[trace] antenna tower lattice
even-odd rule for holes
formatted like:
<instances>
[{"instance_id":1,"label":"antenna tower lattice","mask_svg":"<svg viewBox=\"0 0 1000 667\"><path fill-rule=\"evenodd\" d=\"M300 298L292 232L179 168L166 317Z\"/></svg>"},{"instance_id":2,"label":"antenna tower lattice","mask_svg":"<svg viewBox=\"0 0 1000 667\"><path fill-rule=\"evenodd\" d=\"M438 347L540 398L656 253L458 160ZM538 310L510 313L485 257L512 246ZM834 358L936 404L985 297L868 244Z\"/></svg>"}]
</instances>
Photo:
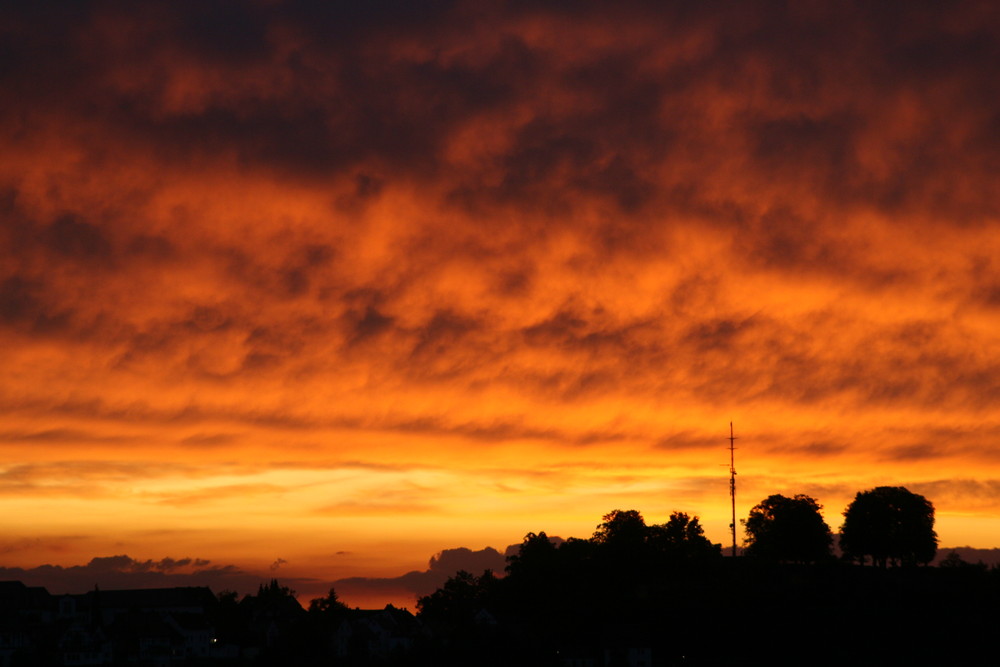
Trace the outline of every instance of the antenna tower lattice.
<instances>
[{"instance_id":1,"label":"antenna tower lattice","mask_svg":"<svg viewBox=\"0 0 1000 667\"><path fill-rule=\"evenodd\" d=\"M732 520L730 526L732 534L732 556L737 557L736 529L736 511L735 507L736 493L736 472L734 462L734 450L735 452L734 442L736 438L733 431L733 423L730 421L730 434L729 438L730 444L729 448L731 457L730 466L730 492L732 508Z\"/></svg>"}]
</instances>

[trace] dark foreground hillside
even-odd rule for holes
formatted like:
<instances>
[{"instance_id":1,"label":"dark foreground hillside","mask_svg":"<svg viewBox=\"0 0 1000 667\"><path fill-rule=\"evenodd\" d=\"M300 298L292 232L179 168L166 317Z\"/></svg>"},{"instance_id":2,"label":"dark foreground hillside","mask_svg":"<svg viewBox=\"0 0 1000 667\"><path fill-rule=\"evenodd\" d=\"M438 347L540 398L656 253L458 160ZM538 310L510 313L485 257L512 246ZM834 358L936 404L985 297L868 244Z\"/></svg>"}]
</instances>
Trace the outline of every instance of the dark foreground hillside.
<instances>
[{"instance_id":1,"label":"dark foreground hillside","mask_svg":"<svg viewBox=\"0 0 1000 667\"><path fill-rule=\"evenodd\" d=\"M434 629L433 658L422 664L557 665L763 665L954 664L958 661L982 664L983 656L995 656L995 632L1000 620L1000 573L971 568L876 569L838 563L826 565L761 564L743 560L722 559L713 565L676 568L656 574L625 570L581 580L543 583L541 588L520 589L513 579L480 597L482 607L495 615L496 623L484 623L477 614L478 602L435 612L427 606L422 616Z\"/></svg>"},{"instance_id":2,"label":"dark foreground hillside","mask_svg":"<svg viewBox=\"0 0 1000 667\"><path fill-rule=\"evenodd\" d=\"M554 549L512 562L507 578L459 573L434 594L421 600L417 617L402 609L349 610L330 596L303 609L288 590L274 584L238 602L232 594L212 595L208 589L164 589L148 591L96 591L83 596L55 596L11 582L0 584L0 665L128 665L164 667L175 665L537 665L565 667L703 665L847 665L990 664L995 654L995 633L1000 624L1000 571L951 562L951 567L871 568L834 561L819 565L770 564L744 559L675 560L602 558L592 548L586 558L562 558ZM567 547L562 555L590 549L583 543Z\"/></svg>"}]
</instances>

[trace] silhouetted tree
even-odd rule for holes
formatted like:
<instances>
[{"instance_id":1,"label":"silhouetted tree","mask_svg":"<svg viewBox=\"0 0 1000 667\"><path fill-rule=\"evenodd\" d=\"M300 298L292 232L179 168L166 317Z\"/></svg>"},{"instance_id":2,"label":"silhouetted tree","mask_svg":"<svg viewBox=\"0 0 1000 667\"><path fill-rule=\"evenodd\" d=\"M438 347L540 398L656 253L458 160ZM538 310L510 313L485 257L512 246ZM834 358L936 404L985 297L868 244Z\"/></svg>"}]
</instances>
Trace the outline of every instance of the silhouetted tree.
<instances>
[{"instance_id":1,"label":"silhouetted tree","mask_svg":"<svg viewBox=\"0 0 1000 667\"><path fill-rule=\"evenodd\" d=\"M573 583L587 578L592 575L595 562L595 552L601 547L590 539L570 537L558 547L558 559L559 577L571 583L571 587L579 590L580 586L575 586Z\"/></svg>"},{"instance_id":2,"label":"silhouetted tree","mask_svg":"<svg viewBox=\"0 0 1000 667\"><path fill-rule=\"evenodd\" d=\"M770 496L751 509L749 516L744 522L747 534L745 544L747 556L777 561L806 563L819 561L829 557L832 543L832 535L820 512L822 506L814 499L806 495L798 494L791 498L777 494Z\"/></svg>"},{"instance_id":3,"label":"silhouetted tree","mask_svg":"<svg viewBox=\"0 0 1000 667\"><path fill-rule=\"evenodd\" d=\"M307 610L312 614L338 614L347 610L347 605L340 601L334 588L330 588L327 596L319 598L312 599Z\"/></svg>"},{"instance_id":4,"label":"silhouetted tree","mask_svg":"<svg viewBox=\"0 0 1000 667\"><path fill-rule=\"evenodd\" d=\"M524 537L517 554L509 557L506 569L508 574L526 576L534 578L540 577L549 578L555 571L558 556L557 548L543 531L537 534L531 532Z\"/></svg>"},{"instance_id":5,"label":"silhouetted tree","mask_svg":"<svg viewBox=\"0 0 1000 667\"><path fill-rule=\"evenodd\" d=\"M592 539L595 543L625 547L639 545L644 543L647 535L647 527L641 513L636 510L614 510L602 517L603 522L598 525Z\"/></svg>"},{"instance_id":6,"label":"silhouetted tree","mask_svg":"<svg viewBox=\"0 0 1000 667\"><path fill-rule=\"evenodd\" d=\"M289 600L294 600L297 592L286 586L280 585L277 579L272 579L269 584L260 583L256 599L258 603L277 604L282 604L287 605Z\"/></svg>"},{"instance_id":7,"label":"silhouetted tree","mask_svg":"<svg viewBox=\"0 0 1000 667\"><path fill-rule=\"evenodd\" d=\"M912 565L929 563L935 557L937 546L937 536L934 530L934 506L924 496L913 493L903 487L893 487L883 486L859 493L844 512L844 522L841 528L840 546L847 558L856 559L863 564L866 556L870 556L874 565L884 568L888 565Z\"/></svg>"},{"instance_id":8,"label":"silhouetted tree","mask_svg":"<svg viewBox=\"0 0 1000 667\"><path fill-rule=\"evenodd\" d=\"M491 571L487 569L479 578L463 569L446 581L443 586L430 595L418 598L417 607L422 618L439 621L454 622L469 621L477 611L489 606L497 588L499 581Z\"/></svg>"},{"instance_id":9,"label":"silhouetted tree","mask_svg":"<svg viewBox=\"0 0 1000 667\"><path fill-rule=\"evenodd\" d=\"M703 528L697 516L691 517L683 512L673 512L666 523L650 526L648 530L648 540L656 553L674 558L699 560L708 558L721 557L721 545L712 543L705 537Z\"/></svg>"},{"instance_id":10,"label":"silhouetted tree","mask_svg":"<svg viewBox=\"0 0 1000 667\"><path fill-rule=\"evenodd\" d=\"M652 550L647 541L648 535L648 528L641 514L636 510L614 510L605 515L591 539L594 549L594 563L603 576L610 577L606 586L621 591L623 587L638 585L642 580L645 572L651 564Z\"/></svg>"}]
</instances>

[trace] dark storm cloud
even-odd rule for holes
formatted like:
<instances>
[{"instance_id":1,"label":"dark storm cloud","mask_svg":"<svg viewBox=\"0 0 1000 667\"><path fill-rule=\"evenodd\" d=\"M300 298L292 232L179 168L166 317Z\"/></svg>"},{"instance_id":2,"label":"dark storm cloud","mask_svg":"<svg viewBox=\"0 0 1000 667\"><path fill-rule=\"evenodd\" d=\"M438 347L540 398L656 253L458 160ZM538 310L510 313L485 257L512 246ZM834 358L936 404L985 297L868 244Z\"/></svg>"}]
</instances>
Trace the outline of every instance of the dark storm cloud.
<instances>
[{"instance_id":1,"label":"dark storm cloud","mask_svg":"<svg viewBox=\"0 0 1000 667\"><path fill-rule=\"evenodd\" d=\"M374 56L358 46L390 42L394 36L393 17L376 12L356 12L342 5L320 13L300 12L291 6L271 7L255 3L226 7L157 3L135 13L119 13L109 6L97 6L73 29L71 21L55 23L63 48L37 54L28 44L15 45L41 59L36 68L51 68L59 83L90 113L112 123L122 139L147 145L162 159L181 162L191 146L193 153L232 152L248 163L269 165L279 172L326 177L372 156L413 166L436 152L452 121L475 109L493 104L508 87L483 70ZM169 110L160 106L186 68L203 72L220 71L233 78L233 89L207 94L196 109ZM256 67L267 67L280 79L291 81L289 90L273 90L252 79ZM63 74L55 64L72 60L80 64ZM283 29L302 43L284 44L280 33ZM141 71L154 74L141 81L128 79ZM421 31L421 22L406 25L409 31ZM403 12L426 18L424 10ZM168 63L162 58L169 52L175 57ZM18 16L29 24L35 17Z\"/></svg>"},{"instance_id":2,"label":"dark storm cloud","mask_svg":"<svg viewBox=\"0 0 1000 667\"><path fill-rule=\"evenodd\" d=\"M58 253L66 257L86 261L105 261L111 256L111 246L100 229L70 214L59 216L45 231L46 242Z\"/></svg>"},{"instance_id":3,"label":"dark storm cloud","mask_svg":"<svg viewBox=\"0 0 1000 667\"><path fill-rule=\"evenodd\" d=\"M78 340L107 340L134 333L134 327L113 312L100 300L107 285L114 284L115 277L141 266L161 264L176 258L172 241L157 235L133 232L119 227L116 218L119 214L97 211L90 216L63 211L42 217L33 217L16 202L0 213L0 240L3 248L0 252L4 260L0 269L0 324L41 336Z\"/></svg>"},{"instance_id":4,"label":"dark storm cloud","mask_svg":"<svg viewBox=\"0 0 1000 667\"><path fill-rule=\"evenodd\" d=\"M746 138L746 164L764 179L779 178L823 191L834 201L855 200L892 208L903 204L947 206L947 184L969 160L996 173L996 156L996 113L981 115L992 80L990 62L997 60L996 17L972 7L956 15L943 7L914 10L843 3L833 7L790 7L763 3L685 8L627 3L614 10L582 5L571 12L495 3L476 8L453 3L389 13L355 11L343 5L318 10L293 4L222 6L165 2L130 16L116 15L111 6L93 5L87 12L60 6L43 15L15 10L7 34L16 37L44 16L58 49L42 51L25 39L11 39L8 59L60 75L70 96L93 106L124 137L166 151L230 151L249 163L323 178L373 158L420 178L443 174L445 145L461 124L529 102L535 111L498 161L475 164L455 190L477 198L523 201L568 190L607 198L629 213L655 199L663 186L647 176L651 166L668 161L704 163L706 179L723 176L722 138L714 140L698 106L722 96L741 101L745 111L734 114L734 130ZM857 158L865 142L880 142L881 108L903 96L913 99L926 126L900 138L900 154L887 177L877 176ZM637 32L637 43L607 42L590 51L567 54L552 43L529 43L518 32L529 18L592 38L600 21ZM204 92L197 107L176 112L162 108L167 87L185 68L224 72L236 80L232 88ZM113 59L131 58L127 71L161 71L144 83L108 84ZM666 64L655 61L657 52L704 32L704 43ZM108 23L119 32L106 44L88 44L79 31ZM578 103L541 105L538 98L553 87ZM180 54L179 74L170 74L159 57L167 51ZM497 186L483 185L483 177L496 169L504 176ZM963 127L960 138L948 139L943 121ZM985 194L978 199L982 213L997 213ZM255 80L261 66L282 83ZM38 92L25 91L24 105L39 104ZM99 48L81 58L84 43ZM79 63L61 73L57 64ZM715 162L696 159L705 150ZM468 35L487 37L475 45Z\"/></svg>"},{"instance_id":5,"label":"dark storm cloud","mask_svg":"<svg viewBox=\"0 0 1000 667\"><path fill-rule=\"evenodd\" d=\"M411 357L438 357L445 356L469 335L481 331L487 327L485 321L446 309L442 309L433 313L426 325L416 332L416 342L411 351Z\"/></svg>"},{"instance_id":6,"label":"dark storm cloud","mask_svg":"<svg viewBox=\"0 0 1000 667\"><path fill-rule=\"evenodd\" d=\"M46 332L63 328L67 324L68 311L50 312L44 303L42 295L43 287L41 283L15 275L7 278L0 285L0 318L6 325L26 325L31 332Z\"/></svg>"},{"instance_id":7,"label":"dark storm cloud","mask_svg":"<svg viewBox=\"0 0 1000 667\"><path fill-rule=\"evenodd\" d=\"M875 289L912 280L912 272L896 267L890 270L877 266L866 257L874 249L876 255L882 249L870 248L855 239L830 238L826 230L829 221L824 213L813 213L807 218L786 206L766 210L758 216L748 216L752 222L739 233L741 249L745 250L750 260L768 269L775 269L805 276L818 276L841 281L855 281L864 288Z\"/></svg>"},{"instance_id":8,"label":"dark storm cloud","mask_svg":"<svg viewBox=\"0 0 1000 667\"><path fill-rule=\"evenodd\" d=\"M648 234L647 224L629 217L654 201L668 210L719 206L716 182L743 171L749 185L780 181L787 189L747 235L747 248L765 264L797 272L820 266L845 276L877 270L855 257L854 248L826 237L827 220L797 200L800 192L818 193L836 209L855 199L882 208L897 200L941 207L949 196L946 182L969 170L954 162L991 149L976 132L995 132L996 118L978 113L990 80L991 22L939 15L929 7L914 11L846 4L833 8L792 8L766 3L687 8L628 3L613 13L595 6L530 8L496 2L478 10L454 3L388 15L336 6L325 8L252 4L223 7L160 3L146 13L120 17L111 6L97 6L65 20L65 7L50 10L61 48L38 63L70 61L66 50L83 49L83 30L108 24L118 31L67 76L69 95L82 95L100 111L91 117L140 145L160 144L160 150L234 155L249 165L329 179L340 172L360 182L384 182L353 168L375 159L391 178L453 180L453 188L491 208L506 201L558 207L564 214L579 206L572 200L606 200L628 215L603 223L595 239L616 239L608 248ZM462 127L521 107L531 110L497 154L483 154L471 163L451 164L446 150ZM638 44L605 41L590 51L565 52L557 42L529 41L518 32L527 19L566 22L565 33L594 38L596 22L637 29ZM99 226L70 218L60 221L56 247L80 257L106 252L110 243ZM901 96L927 118L886 147L879 138ZM292 262L274 277L289 295L303 294L311 286L308 270ZM721 119L728 131L717 133L702 108L714 101L745 108ZM858 161L867 141L891 156L887 175ZM190 73L191 107L173 111L166 99L169 85L183 86ZM130 72L164 68L162 53L180 53L180 66L140 82L129 81ZM946 118L962 130L955 146L935 127ZM41 15L14 10L14 24L26 29ZM212 88L206 72L219 72L236 83ZM122 49L136 62L118 77ZM675 56L670 47L686 38L697 43ZM544 103L545 91L559 91L567 101ZM494 36L473 44L468 35L486 34L487 26ZM14 40L12 50L33 50L26 41ZM939 144L937 150L914 148L919 142ZM379 190L359 184L359 197ZM80 81L101 83L90 94ZM923 188L920 173L937 184ZM996 162L996 152L974 171ZM155 20L157 38L146 42ZM22 104L42 103L28 95ZM844 30L827 29L839 20Z\"/></svg>"},{"instance_id":9,"label":"dark storm cloud","mask_svg":"<svg viewBox=\"0 0 1000 667\"><path fill-rule=\"evenodd\" d=\"M394 322L393 318L382 313L374 307L368 306L363 312L349 311L345 316L348 328L351 333L349 337L349 344L354 345L364 341L390 329Z\"/></svg>"},{"instance_id":10,"label":"dark storm cloud","mask_svg":"<svg viewBox=\"0 0 1000 667\"><path fill-rule=\"evenodd\" d=\"M708 320L696 325L686 336L698 349L731 349L735 342L744 332L752 330L755 325L752 317L741 321L735 321L730 319Z\"/></svg>"}]
</instances>

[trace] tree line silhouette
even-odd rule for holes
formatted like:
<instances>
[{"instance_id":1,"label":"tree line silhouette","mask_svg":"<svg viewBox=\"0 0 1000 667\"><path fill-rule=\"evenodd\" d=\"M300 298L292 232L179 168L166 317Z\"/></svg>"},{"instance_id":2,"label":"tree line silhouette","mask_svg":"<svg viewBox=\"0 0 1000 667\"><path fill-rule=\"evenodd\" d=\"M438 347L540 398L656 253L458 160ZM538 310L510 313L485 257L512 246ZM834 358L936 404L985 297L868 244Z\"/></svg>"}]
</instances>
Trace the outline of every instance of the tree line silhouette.
<instances>
[{"instance_id":1,"label":"tree line silhouette","mask_svg":"<svg viewBox=\"0 0 1000 667\"><path fill-rule=\"evenodd\" d=\"M615 510L605 515L590 539L571 538L559 543L542 532L526 534L517 554L509 558L505 576L459 572L434 593L418 600L419 618L432 629L437 642L427 648L434 664L536 664L540 665L811 664L921 664L935 660L953 662L991 650L992 624L1000 619L1000 571L966 563L954 554L938 568L924 567L934 558L937 546L932 502L902 487L881 487L859 492L844 511L839 540L841 557L833 556L834 535L821 515L822 506L808 495L771 495L753 507L745 521L744 558L723 558L721 545L711 543L705 536L698 517L675 511L665 523L648 525L637 510Z\"/></svg>"},{"instance_id":2,"label":"tree line silhouette","mask_svg":"<svg viewBox=\"0 0 1000 667\"><path fill-rule=\"evenodd\" d=\"M926 564L934 559L938 541L934 526L934 506L926 498L903 487L880 486L857 494L844 512L844 522L840 529L839 545L845 559L863 564L869 560L878 567ZM790 498L778 494L770 496L752 508L747 519L743 522L747 534L745 556L794 563L816 563L832 557L833 536L821 513L822 506L809 495L798 494Z\"/></svg>"},{"instance_id":3,"label":"tree line silhouette","mask_svg":"<svg viewBox=\"0 0 1000 667\"><path fill-rule=\"evenodd\" d=\"M502 573L460 571L417 603L417 614L388 605L384 610L350 609L333 590L302 608L293 591L274 580L241 599L234 591L213 596L207 589L170 589L142 591L140 598L164 603L110 618L114 593L96 590L86 595L57 597L20 585L7 587L19 596L37 596L36 603L0 605L0 655L3 664L70 664L59 656L114 655L113 661L86 664L227 665L451 665L584 667L698 665L800 665L982 663L1000 619L1000 569L966 562L953 552L938 568L926 567L936 552L933 504L902 487L879 487L858 493L844 511L839 540L842 556L833 556L834 537L816 500L806 495L770 495L749 510L743 558L729 558L705 536L699 517L676 510L665 522L648 524L637 509L607 512L589 538L551 538L544 532L528 532ZM210 601L201 615L177 609L176 596ZM76 613L64 613L65 601L75 600Z\"/></svg>"},{"instance_id":4,"label":"tree line silhouette","mask_svg":"<svg viewBox=\"0 0 1000 667\"><path fill-rule=\"evenodd\" d=\"M352 610L333 591L312 601L300 618L290 615L295 593L273 581L239 602L232 593L220 597L219 627L221 640L247 643L265 631L276 638L247 664L295 665L534 665L558 667L705 665L776 665L917 664L971 660L989 646L1000 612L1000 570L967 564L958 557L946 559L940 568L926 568L937 548L933 503L902 487L879 487L859 492L844 511L839 533L840 558L833 556L834 535L822 515L822 505L809 495L770 495L752 508L746 520L743 558L724 558L721 545L709 541L697 516L675 510L664 523L647 524L640 511L616 509L604 515L590 538L551 538L543 531L527 533L503 573L459 571L431 594L418 599L416 617L390 606L381 612Z\"/></svg>"}]
</instances>

